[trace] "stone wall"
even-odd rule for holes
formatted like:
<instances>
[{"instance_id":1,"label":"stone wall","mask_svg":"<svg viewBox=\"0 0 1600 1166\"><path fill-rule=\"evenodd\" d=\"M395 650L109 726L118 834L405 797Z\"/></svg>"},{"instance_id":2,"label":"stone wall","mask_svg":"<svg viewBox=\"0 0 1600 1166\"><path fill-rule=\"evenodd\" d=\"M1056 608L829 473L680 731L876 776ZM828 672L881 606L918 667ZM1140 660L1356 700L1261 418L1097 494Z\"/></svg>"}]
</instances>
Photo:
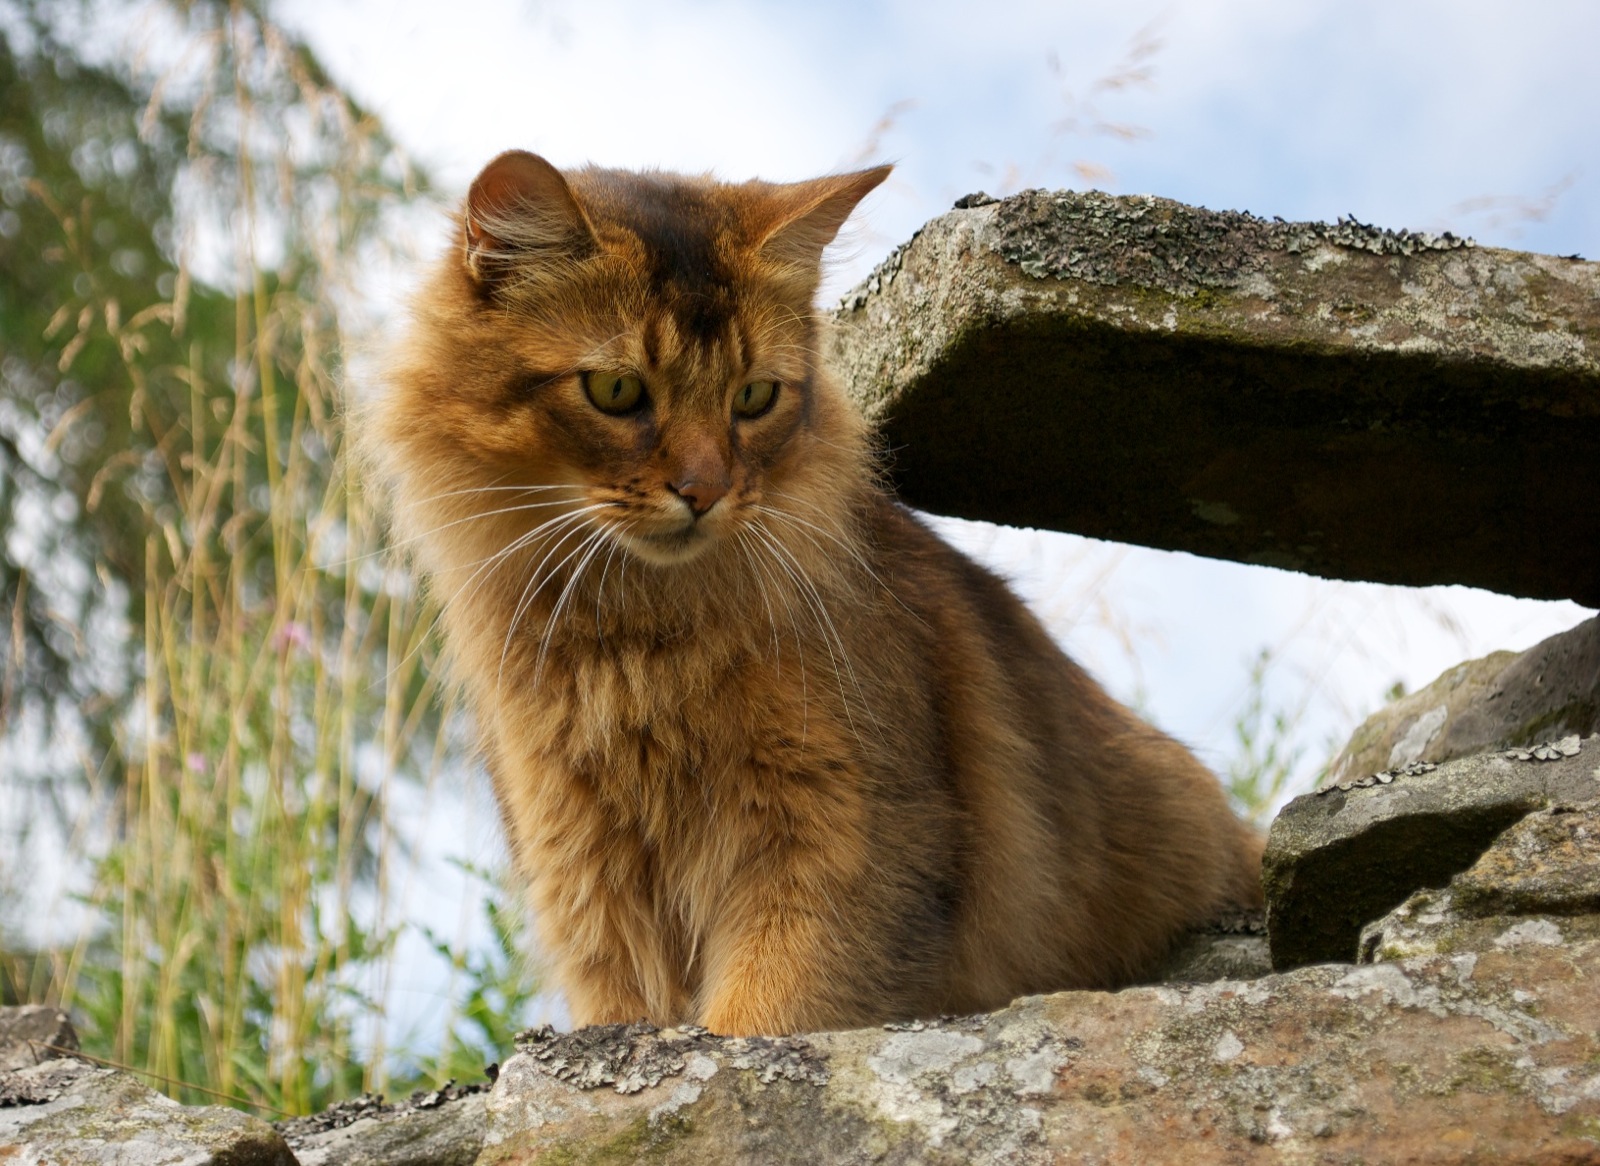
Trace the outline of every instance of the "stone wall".
<instances>
[{"instance_id":1,"label":"stone wall","mask_svg":"<svg viewBox=\"0 0 1600 1166\"><path fill-rule=\"evenodd\" d=\"M1600 603L1600 264L1467 245L1461 238L1379 230L1356 223L1290 223L1198 209L1158 198L1032 192L1000 202L978 198L929 224L847 297L837 316L834 358L856 397L882 425L897 486L912 504L937 513L1052 529L1343 578L1406 584L1464 583L1517 595Z\"/></svg>"}]
</instances>

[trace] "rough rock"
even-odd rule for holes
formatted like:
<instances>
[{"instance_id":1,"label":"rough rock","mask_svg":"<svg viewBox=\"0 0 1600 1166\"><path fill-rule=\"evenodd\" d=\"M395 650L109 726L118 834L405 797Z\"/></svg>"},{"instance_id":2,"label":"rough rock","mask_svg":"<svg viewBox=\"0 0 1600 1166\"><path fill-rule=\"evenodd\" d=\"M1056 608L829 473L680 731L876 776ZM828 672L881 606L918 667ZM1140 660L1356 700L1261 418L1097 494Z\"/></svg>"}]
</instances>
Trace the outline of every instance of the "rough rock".
<instances>
[{"instance_id":1,"label":"rough rock","mask_svg":"<svg viewBox=\"0 0 1600 1166\"><path fill-rule=\"evenodd\" d=\"M1329 785L1419 761L1438 762L1495 749L1532 744L1573 734L1584 736L1600 733L1600 616L1546 640L1522 653L1500 652L1450 668L1430 685L1385 707L1361 725L1330 767Z\"/></svg>"},{"instance_id":2,"label":"rough rock","mask_svg":"<svg viewBox=\"0 0 1600 1166\"><path fill-rule=\"evenodd\" d=\"M52 1006L28 1005L12 1007L0 1007L0 1073L23 1069L63 1055L63 1050L72 1051L78 1049L78 1038L67 1014Z\"/></svg>"},{"instance_id":3,"label":"rough rock","mask_svg":"<svg viewBox=\"0 0 1600 1166\"><path fill-rule=\"evenodd\" d=\"M1385 917L1365 926L1360 936L1360 956L1367 962L1526 945L1558 946L1600 940L1600 799L1574 806L1558 806L1531 814L1502 833L1471 867L1453 877L1446 888L1417 891Z\"/></svg>"},{"instance_id":4,"label":"rough rock","mask_svg":"<svg viewBox=\"0 0 1600 1166\"><path fill-rule=\"evenodd\" d=\"M1342 224L1289 223L1195 208L1156 198L1032 191L1001 201L976 198L930 223L846 297L837 314L832 357L851 391L882 427L893 476L906 500L929 511L1082 534L1346 578L1410 584L1463 583L1524 596L1569 598L1600 607L1600 264L1464 245L1466 241Z\"/></svg>"},{"instance_id":5,"label":"rough rock","mask_svg":"<svg viewBox=\"0 0 1600 1166\"><path fill-rule=\"evenodd\" d=\"M481 1163L855 1163L1249 1162L1600 1162L1600 997L1592 989L1600 967L1600 941L1565 946L1509 946L1467 960L1441 955L1372 967L1321 966L1251 981L1027 998L993 1015L767 1042L713 1037L697 1031L614 1027L571 1038L546 1036L507 1063L489 1101L490 1126Z\"/></svg>"},{"instance_id":6,"label":"rough rock","mask_svg":"<svg viewBox=\"0 0 1600 1166\"><path fill-rule=\"evenodd\" d=\"M1600 914L1600 800L1573 806L1559 806L1529 815L1505 832L1474 865L1451 881L1458 907L1472 915L1544 913L1563 915Z\"/></svg>"},{"instance_id":7,"label":"rough rock","mask_svg":"<svg viewBox=\"0 0 1600 1166\"><path fill-rule=\"evenodd\" d=\"M1272 971L1264 914L1258 911L1234 913L1208 927L1198 929L1177 944L1164 962L1149 979L1150 983L1203 983L1221 980L1255 979Z\"/></svg>"},{"instance_id":8,"label":"rough rock","mask_svg":"<svg viewBox=\"0 0 1600 1166\"><path fill-rule=\"evenodd\" d=\"M482 1148L486 1118L487 1087L482 1086L456 1087L452 1084L440 1090L415 1093L400 1104L387 1104L371 1094L334 1106L318 1114L276 1123L291 1148L301 1166L472 1166Z\"/></svg>"},{"instance_id":9,"label":"rough rock","mask_svg":"<svg viewBox=\"0 0 1600 1166\"><path fill-rule=\"evenodd\" d=\"M645 1024L525 1033L488 1094L448 1088L391 1106L369 1096L280 1126L304 1165L451 1166L544 1163L978 1164L1111 1163L1600 1162L1600 831L1600 739L1572 740L1378 778L1307 798L1320 822L1346 825L1356 848L1397 839L1396 821L1427 834L1429 813L1477 822L1486 805L1513 815L1433 890L1419 890L1360 934L1360 964L1332 963L1250 978L1029 997L993 1014L783 1038L725 1038L691 1026L661 1030ZM271 1128L235 1112L183 1108L117 1074L65 1055L0 1075L0 1163L294 1163ZM1260 921L1242 914L1195 935L1167 969L1171 976L1213 975L1221 946L1260 944ZM59 1013L0 1014L0 1031L60 1031Z\"/></svg>"},{"instance_id":10,"label":"rough rock","mask_svg":"<svg viewBox=\"0 0 1600 1166\"><path fill-rule=\"evenodd\" d=\"M1274 967L1282 970L1321 960L1354 960L1362 926L1382 916L1419 888L1443 887L1453 875L1473 864L1503 830L1533 811L1556 804L1587 801L1600 793L1600 738L1569 738L1546 748L1465 758L1435 766L1420 762L1397 773L1387 771L1296 798L1282 810L1270 829L1263 868L1269 939Z\"/></svg>"},{"instance_id":11,"label":"rough rock","mask_svg":"<svg viewBox=\"0 0 1600 1166\"><path fill-rule=\"evenodd\" d=\"M295 1160L282 1138L266 1123L230 1108L182 1106L123 1073L64 1057L0 1075L0 1161L9 1166L294 1166Z\"/></svg>"}]
</instances>

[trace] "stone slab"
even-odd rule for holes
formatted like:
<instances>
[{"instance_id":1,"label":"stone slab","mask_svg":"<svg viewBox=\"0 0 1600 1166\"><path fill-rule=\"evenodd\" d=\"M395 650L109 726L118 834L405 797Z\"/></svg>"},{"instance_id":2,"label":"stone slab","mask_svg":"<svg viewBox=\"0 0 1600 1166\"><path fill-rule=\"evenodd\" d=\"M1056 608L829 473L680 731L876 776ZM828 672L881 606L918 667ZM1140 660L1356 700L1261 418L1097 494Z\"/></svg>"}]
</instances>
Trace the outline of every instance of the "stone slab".
<instances>
[{"instance_id":1,"label":"stone slab","mask_svg":"<svg viewBox=\"0 0 1600 1166\"><path fill-rule=\"evenodd\" d=\"M1329 768L1328 785L1418 761L1437 762L1514 745L1528 745L1573 734L1586 737L1600 732L1600 620L1599 616L1549 638L1522 653L1501 652L1453 666L1429 685L1388 705L1364 721Z\"/></svg>"},{"instance_id":2,"label":"stone slab","mask_svg":"<svg viewBox=\"0 0 1600 1166\"><path fill-rule=\"evenodd\" d=\"M1274 966L1281 970L1319 961L1355 959L1361 928L1386 913L1419 888L1444 886L1452 876L1472 865L1501 832L1530 813L1560 803L1584 802L1600 795L1600 737L1565 740L1563 748L1543 750L1552 760L1494 754L1465 758L1395 776L1389 773L1295 798L1280 812L1269 832L1263 867L1269 941Z\"/></svg>"},{"instance_id":3,"label":"stone slab","mask_svg":"<svg viewBox=\"0 0 1600 1166\"><path fill-rule=\"evenodd\" d=\"M269 1124L241 1112L221 1107L185 1107L138 1082L130 1075L63 1057L0 1075L0 1162L8 1166L296 1166L291 1150Z\"/></svg>"},{"instance_id":4,"label":"stone slab","mask_svg":"<svg viewBox=\"0 0 1600 1166\"><path fill-rule=\"evenodd\" d=\"M1196 929L1176 943L1165 960L1145 982L1149 984L1173 983L1178 984L1257 978L1273 971L1267 938L1265 914L1262 910L1231 911L1208 926Z\"/></svg>"},{"instance_id":5,"label":"stone slab","mask_svg":"<svg viewBox=\"0 0 1600 1166\"><path fill-rule=\"evenodd\" d=\"M1360 960L1367 962L1523 946L1559 947L1600 940L1600 799L1576 805L1560 805L1530 814L1501 834L1471 867L1453 877L1446 888L1416 891L1391 912L1361 930Z\"/></svg>"},{"instance_id":6,"label":"stone slab","mask_svg":"<svg viewBox=\"0 0 1600 1166\"><path fill-rule=\"evenodd\" d=\"M932 221L842 301L830 355L856 399L881 426L892 475L907 502L933 512L1075 533L1342 578L1409 584L1463 583L1527 597L1568 598L1600 608L1600 264L1467 245L1459 239L1341 224L1288 223L1150 198L1032 191L998 202L981 199Z\"/></svg>"},{"instance_id":7,"label":"stone slab","mask_svg":"<svg viewBox=\"0 0 1600 1166\"><path fill-rule=\"evenodd\" d=\"M1476 916L1545 913L1565 916L1600 915L1600 800L1574 805L1559 805L1527 816L1502 834L1475 864L1450 881L1456 904L1465 913Z\"/></svg>"},{"instance_id":8,"label":"stone slab","mask_svg":"<svg viewBox=\"0 0 1600 1166\"><path fill-rule=\"evenodd\" d=\"M457 1088L450 1085L444 1089L418 1093L398 1104L384 1104L381 1098L368 1095L332 1107L315 1115L276 1123L302 1166L472 1166L482 1147L485 1124L486 1087Z\"/></svg>"},{"instance_id":9,"label":"stone slab","mask_svg":"<svg viewBox=\"0 0 1600 1166\"><path fill-rule=\"evenodd\" d=\"M19 1070L64 1055L62 1050L73 1051L79 1047L77 1035L66 1013L52 1006L38 1005L0 1007L0 1072Z\"/></svg>"},{"instance_id":10,"label":"stone slab","mask_svg":"<svg viewBox=\"0 0 1600 1166\"><path fill-rule=\"evenodd\" d=\"M1251 981L1030 997L989 1016L762 1042L712 1037L696 1029L600 1028L565 1036L541 1033L507 1063L489 1099L489 1129L480 1165L601 1162L831 1164L1239 1163L1504 1162L1600 1163L1600 941L1555 948L1539 945L1495 949L1468 960L1444 955L1371 967L1321 966Z\"/></svg>"}]
</instances>

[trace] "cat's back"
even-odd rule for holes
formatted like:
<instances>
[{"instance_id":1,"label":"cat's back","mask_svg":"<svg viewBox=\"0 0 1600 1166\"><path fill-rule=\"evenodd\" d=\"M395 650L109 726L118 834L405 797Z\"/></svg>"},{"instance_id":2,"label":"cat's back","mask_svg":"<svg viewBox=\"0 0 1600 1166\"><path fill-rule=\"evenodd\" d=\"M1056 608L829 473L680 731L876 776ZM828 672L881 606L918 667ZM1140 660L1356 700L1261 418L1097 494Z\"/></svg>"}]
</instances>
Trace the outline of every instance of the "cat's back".
<instances>
[{"instance_id":1,"label":"cat's back","mask_svg":"<svg viewBox=\"0 0 1600 1166\"><path fill-rule=\"evenodd\" d=\"M973 856L964 900L949 1008L986 1008L1020 993L1062 985L1114 986L1135 977L1164 952L1175 932L1207 921L1225 907L1258 904L1260 838L1234 817L1215 777L1178 743L1133 715L1072 661L1004 581L937 537L902 506L885 496L872 508L872 542L884 581L921 625L921 664L930 678L943 750L962 809L966 852Z\"/></svg>"}]
</instances>

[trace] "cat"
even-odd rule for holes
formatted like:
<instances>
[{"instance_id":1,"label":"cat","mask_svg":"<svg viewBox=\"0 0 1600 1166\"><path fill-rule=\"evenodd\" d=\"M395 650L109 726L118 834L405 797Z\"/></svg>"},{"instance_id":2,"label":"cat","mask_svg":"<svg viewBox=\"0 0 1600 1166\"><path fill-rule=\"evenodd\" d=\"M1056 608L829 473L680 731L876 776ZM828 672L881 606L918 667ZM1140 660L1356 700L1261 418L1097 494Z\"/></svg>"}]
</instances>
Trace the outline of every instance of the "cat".
<instances>
[{"instance_id":1,"label":"cat","mask_svg":"<svg viewBox=\"0 0 1600 1166\"><path fill-rule=\"evenodd\" d=\"M380 392L354 425L389 493L393 527L436 596L453 671L470 700L516 866L529 888L542 949L576 1023L697 1023L719 1034L782 1034L994 1009L1025 993L1125 985L1150 968L1182 932L1229 907L1259 904L1260 836L1233 816L1219 783L1189 752L1104 694L999 579L937 538L883 483L869 428L820 362L823 322L813 308L824 248L889 167L782 185L589 167L562 172L537 155L512 150L478 175L455 222L456 244L425 280Z\"/></svg>"}]
</instances>

